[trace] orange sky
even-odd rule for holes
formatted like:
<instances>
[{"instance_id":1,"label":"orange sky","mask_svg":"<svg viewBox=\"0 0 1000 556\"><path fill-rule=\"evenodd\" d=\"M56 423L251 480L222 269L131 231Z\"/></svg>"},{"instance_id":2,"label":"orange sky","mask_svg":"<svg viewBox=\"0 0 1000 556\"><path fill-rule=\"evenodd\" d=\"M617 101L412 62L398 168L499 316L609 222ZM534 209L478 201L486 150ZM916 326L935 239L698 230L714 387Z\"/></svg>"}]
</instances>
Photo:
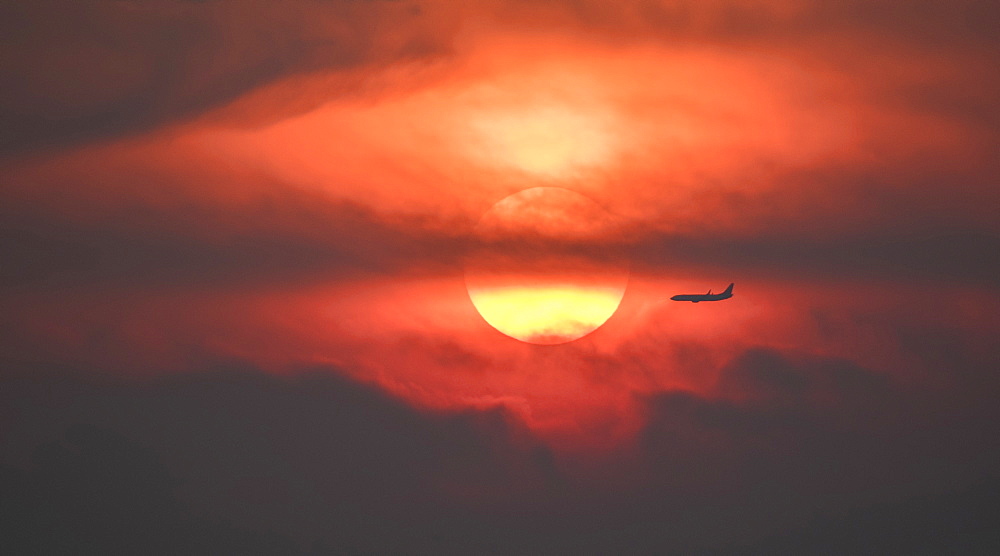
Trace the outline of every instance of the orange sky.
<instances>
[{"instance_id":1,"label":"orange sky","mask_svg":"<svg viewBox=\"0 0 1000 556\"><path fill-rule=\"evenodd\" d=\"M26 341L8 352L29 359L49 335L61 345L60 358L123 372L137 364L161 372L193 365L203 356L244 359L278 372L325 363L421 406L449 410L502 405L554 442L615 444L641 426L643 397L676 388L714 396L715 381L727 362L752 346L852 360L877 372L913 376L891 330L865 323L863 332L822 329L879 311L901 312L910 296L947 287L922 315L995 327L995 295L972 307L961 300L994 284L974 261L960 260L956 277L943 277L920 253L920 242L944 234L998 234L995 204L981 202L996 185L995 132L971 115L999 87L980 36L960 33L950 18L931 31L904 19L886 32L878 11L852 1L838 8L801 0L697 3L491 2L473 9L439 1L365 11L338 3L336 17L306 2L284 12L262 2L240 15L221 5L201 11L170 3L169 17L199 17L232 41L209 64L192 66L138 117L106 128L39 134L39 146L6 158L5 211L43 236L68 236L94 247L53 274L57 290L17 294L26 313L12 321ZM462 281L463 263L478 247L474 226L495 202L531 187L560 187L587 195L622 221L622 232L572 247L598 264L628 262L633 270L621 307L604 327L576 343L550 347L523 344L495 332L476 314ZM79 90L60 109L81 121L100 106L128 104L126 91L144 87L143 59L161 46L153 42L130 59L103 58L97 41L93 55L105 63L73 81ZM672 294L722 288L735 280L737 297L718 306L688 306L663 301ZM138 4L119 12L109 4L98 15L129 34L149 21ZM271 52L238 21L275 16ZM303 55L286 36L341 45L339 58L321 45ZM253 79L238 71L248 58L262 64ZM104 301L97 308L75 298L81 289ZM272 54L295 60L270 71ZM39 76L28 86L50 91ZM52 53L38 45L39 60Z\"/></svg>"},{"instance_id":2,"label":"orange sky","mask_svg":"<svg viewBox=\"0 0 1000 556\"><path fill-rule=\"evenodd\" d=\"M43 544L90 538L101 553L153 552L217 535L180 553L240 553L286 537L309 553L371 553L961 553L973 543L997 538L1000 368L1000 73L1000 6L993 0L205 0L41 0L0 3L0 480L4 512L27 553L53 553ZM732 282L732 299L696 304L671 301L673 294L719 292Z\"/></svg>"}]
</instances>

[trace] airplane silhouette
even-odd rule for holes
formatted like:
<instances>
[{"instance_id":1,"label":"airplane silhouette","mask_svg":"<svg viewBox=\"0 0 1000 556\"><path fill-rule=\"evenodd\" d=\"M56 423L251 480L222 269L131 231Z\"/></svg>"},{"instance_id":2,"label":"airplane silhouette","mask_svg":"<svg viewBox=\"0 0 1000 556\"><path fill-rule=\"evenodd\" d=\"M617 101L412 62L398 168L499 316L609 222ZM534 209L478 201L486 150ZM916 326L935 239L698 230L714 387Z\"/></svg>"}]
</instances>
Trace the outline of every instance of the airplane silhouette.
<instances>
[{"instance_id":1,"label":"airplane silhouette","mask_svg":"<svg viewBox=\"0 0 1000 556\"><path fill-rule=\"evenodd\" d=\"M710 289L707 294L682 294L673 296L669 299L676 301L689 301L695 303L702 301L718 301L727 299L732 297L732 291L735 283L731 283L725 290L724 292L714 295Z\"/></svg>"}]
</instances>

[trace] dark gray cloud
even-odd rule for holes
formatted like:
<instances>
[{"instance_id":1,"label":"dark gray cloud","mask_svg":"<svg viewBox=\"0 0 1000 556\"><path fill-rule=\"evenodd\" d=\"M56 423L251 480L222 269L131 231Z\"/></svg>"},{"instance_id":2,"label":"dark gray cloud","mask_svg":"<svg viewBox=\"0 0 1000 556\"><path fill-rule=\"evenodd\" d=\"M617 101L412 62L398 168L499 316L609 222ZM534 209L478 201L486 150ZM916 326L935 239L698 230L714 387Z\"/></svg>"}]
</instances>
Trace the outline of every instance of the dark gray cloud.
<instances>
[{"instance_id":1,"label":"dark gray cloud","mask_svg":"<svg viewBox=\"0 0 1000 556\"><path fill-rule=\"evenodd\" d=\"M38 2L5 2L0 8L0 50L3 54L0 75L0 155L97 140L183 120L228 103L249 92L289 76L318 71L342 71L438 56L447 50L450 39L446 27L434 21L414 3L381 1L269 2L96 1L92 2L49 0ZM338 94L332 89L326 99Z\"/></svg>"},{"instance_id":2,"label":"dark gray cloud","mask_svg":"<svg viewBox=\"0 0 1000 556\"><path fill-rule=\"evenodd\" d=\"M764 547L797 547L800 553L812 553L835 539L834 546L885 546L891 553L915 546L916 539L933 539L930 545L953 550L965 545L964 530L978 535L984 546L995 546L1000 538L978 518L965 522L954 517L996 513L997 481L993 463L1000 454L989 438L995 431L994 409L986 397L956 399L953 393L964 390L970 375L989 372L989 361L970 362L960 371L953 367L947 371L953 384L937 394L911 388L847 360L755 349L738 356L724 369L714 395L705 397L684 393L667 393L650 398L650 419L640 438L649 482L670 490L714 493L704 505L696 502L691 511L710 513L719 521L697 524L709 535L729 536L729 542ZM740 539L741 527L775 529L769 541ZM998 382L994 376L987 390L996 393Z\"/></svg>"},{"instance_id":3,"label":"dark gray cloud","mask_svg":"<svg viewBox=\"0 0 1000 556\"><path fill-rule=\"evenodd\" d=\"M561 552L603 553L616 547L648 552L741 553L749 547L792 547L812 553L835 538L837 546L878 545L890 550L915 546L907 531L945 551L968 545L965 533L992 547L1000 540L984 521L996 504L996 409L986 400L953 399L947 392L916 391L847 360L755 348L738 355L724 368L715 391L702 395L668 391L648 398L647 421L635 450L588 462L582 474L574 455L554 456L510 415L495 409L442 415L417 411L375 389L339 377L334 369L313 369L288 377L267 376L247 365L215 364L211 370L141 381L5 363L0 384L5 500L23 531L35 531L44 519L58 534L45 542L68 539L101 549L168 538L185 546L239 546L259 541L261 553L303 550L460 553ZM974 361L965 376L987 368ZM23 546L40 546L21 534Z\"/></svg>"},{"instance_id":4,"label":"dark gray cloud","mask_svg":"<svg viewBox=\"0 0 1000 556\"><path fill-rule=\"evenodd\" d=\"M174 495L175 482L155 452L108 429L82 424L69 427L62 438L37 446L27 470L0 465L0 488L2 492L3 533L7 550L23 554L98 554L111 552L157 554L295 554L303 551L293 541L280 535L243 530L225 521L208 519L193 515Z\"/></svg>"},{"instance_id":5,"label":"dark gray cloud","mask_svg":"<svg viewBox=\"0 0 1000 556\"><path fill-rule=\"evenodd\" d=\"M654 271L675 266L680 268L701 267L709 269L725 269L748 278L793 278L823 281L845 281L894 280L909 283L985 286L995 288L1000 284L1000 237L986 232L926 232L908 237L888 237L878 234L829 239L791 237L732 238L663 237L637 245L634 259L638 264Z\"/></svg>"},{"instance_id":6,"label":"dark gray cloud","mask_svg":"<svg viewBox=\"0 0 1000 556\"><path fill-rule=\"evenodd\" d=\"M869 38L925 44L948 45L990 44L998 40L990 24L999 14L995 3L984 0L962 0L946 4L932 0L889 0L875 4L861 0L638 0L631 2L611 3L600 0L545 0L538 2L515 0L507 4L511 18L523 14L538 17L541 12L525 10L525 6L540 4L557 9L559 13L592 30L621 34L631 34L632 38L645 39L653 36L669 42L694 38L707 38L721 41L750 39L766 42L810 39L826 34L865 36Z\"/></svg>"},{"instance_id":7,"label":"dark gray cloud","mask_svg":"<svg viewBox=\"0 0 1000 556\"><path fill-rule=\"evenodd\" d=\"M0 255L6 263L0 271L0 287L28 288L105 283L133 286L239 284L330 279L350 279L368 275L388 275L402 271L428 273L461 271L463 257L477 248L470 230L458 224L449 230L422 217L386 216L364 207L287 190L270 196L259 207L189 206L182 211L164 213L138 206L132 216L146 211L146 218L130 218L131 222L82 223L50 217L35 210L0 209L6 225L0 233ZM997 287L1000 270L1000 237L988 232L933 227L929 229L874 230L830 237L775 233L759 236L636 234L627 243L550 245L543 242L512 243L506 253L510 256L544 258L559 253L589 260L630 260L636 269L655 274L680 269L725 269L748 279L790 278L837 281L893 280L912 283Z\"/></svg>"},{"instance_id":8,"label":"dark gray cloud","mask_svg":"<svg viewBox=\"0 0 1000 556\"><path fill-rule=\"evenodd\" d=\"M355 278L373 274L385 275L404 270L431 272L458 266L466 239L422 228L421 217L390 217L355 204L335 201L283 187L256 204L235 209L219 204L193 202L167 211L138 204L123 209L128 215L114 221L82 222L74 218L52 218L44 210L10 206L0 210L6 225L0 233L0 255L6 263L0 273L0 287L28 289L105 283L128 286L199 285L237 284Z\"/></svg>"},{"instance_id":9,"label":"dark gray cloud","mask_svg":"<svg viewBox=\"0 0 1000 556\"><path fill-rule=\"evenodd\" d=\"M3 461L16 467L27 466L41 483L62 481L68 489L51 500L63 506L55 515L19 516L19 522L55 517L57 532L81 536L99 549L117 546L134 534L126 530L129 523L169 528L203 514L240 531L274 531L307 547L318 539L338 549L385 552L490 551L492 510L513 516L512 500L545 496L560 484L545 448L516 430L516 425L497 410L438 416L417 411L368 387L345 380L325 369L292 378L273 378L246 367L139 382L31 372L11 377L18 369L5 366ZM110 521L85 517L82 506L107 504ZM145 508L171 517L135 515L119 524L114 519ZM45 503L44 492L26 493L23 504ZM98 522L92 531L78 525L80 519ZM171 531L154 531L161 540ZM43 523L27 523L37 530ZM467 507L479 509L467 516Z\"/></svg>"}]
</instances>

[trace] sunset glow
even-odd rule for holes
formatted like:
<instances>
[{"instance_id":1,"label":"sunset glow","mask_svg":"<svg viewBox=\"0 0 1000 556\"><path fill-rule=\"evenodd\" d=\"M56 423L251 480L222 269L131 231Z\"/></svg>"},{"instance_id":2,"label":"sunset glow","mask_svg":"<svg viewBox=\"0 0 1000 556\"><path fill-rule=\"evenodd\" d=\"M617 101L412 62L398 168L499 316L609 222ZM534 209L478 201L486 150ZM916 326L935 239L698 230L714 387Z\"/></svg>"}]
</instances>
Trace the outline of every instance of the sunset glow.
<instances>
[{"instance_id":1,"label":"sunset glow","mask_svg":"<svg viewBox=\"0 0 1000 556\"><path fill-rule=\"evenodd\" d=\"M569 173L603 165L610 158L614 136L601 119L598 107L568 105L556 100L547 104L498 110L484 114L471 123L482 138L482 157L485 161L546 178L566 177Z\"/></svg>"},{"instance_id":2,"label":"sunset glow","mask_svg":"<svg viewBox=\"0 0 1000 556\"><path fill-rule=\"evenodd\" d=\"M967 553L955 539L1000 540L993 507L1000 507L1000 164L1000 32L997 0L281 0L12 0L0 4L0 488L6 554L61 554L71 545L97 554L754 554Z\"/></svg>"}]
</instances>

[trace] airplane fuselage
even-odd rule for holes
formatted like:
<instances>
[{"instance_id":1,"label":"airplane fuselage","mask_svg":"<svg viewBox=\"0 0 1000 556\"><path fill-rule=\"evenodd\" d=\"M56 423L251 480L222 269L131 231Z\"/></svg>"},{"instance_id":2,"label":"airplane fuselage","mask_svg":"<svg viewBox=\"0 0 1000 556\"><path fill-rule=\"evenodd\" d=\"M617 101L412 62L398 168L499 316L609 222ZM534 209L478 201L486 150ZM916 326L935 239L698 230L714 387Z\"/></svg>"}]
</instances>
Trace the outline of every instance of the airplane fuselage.
<instances>
[{"instance_id":1,"label":"airplane fuselage","mask_svg":"<svg viewBox=\"0 0 1000 556\"><path fill-rule=\"evenodd\" d=\"M673 296L669 299L677 301L689 301L695 303L703 301L718 301L731 298L733 294L683 294Z\"/></svg>"},{"instance_id":2,"label":"airplane fuselage","mask_svg":"<svg viewBox=\"0 0 1000 556\"><path fill-rule=\"evenodd\" d=\"M707 294L682 294L673 296L669 299L676 301L688 301L693 303L697 303L703 301L718 301L728 299L732 297L733 284L730 284L723 293L716 294L712 294L710 289Z\"/></svg>"}]
</instances>

